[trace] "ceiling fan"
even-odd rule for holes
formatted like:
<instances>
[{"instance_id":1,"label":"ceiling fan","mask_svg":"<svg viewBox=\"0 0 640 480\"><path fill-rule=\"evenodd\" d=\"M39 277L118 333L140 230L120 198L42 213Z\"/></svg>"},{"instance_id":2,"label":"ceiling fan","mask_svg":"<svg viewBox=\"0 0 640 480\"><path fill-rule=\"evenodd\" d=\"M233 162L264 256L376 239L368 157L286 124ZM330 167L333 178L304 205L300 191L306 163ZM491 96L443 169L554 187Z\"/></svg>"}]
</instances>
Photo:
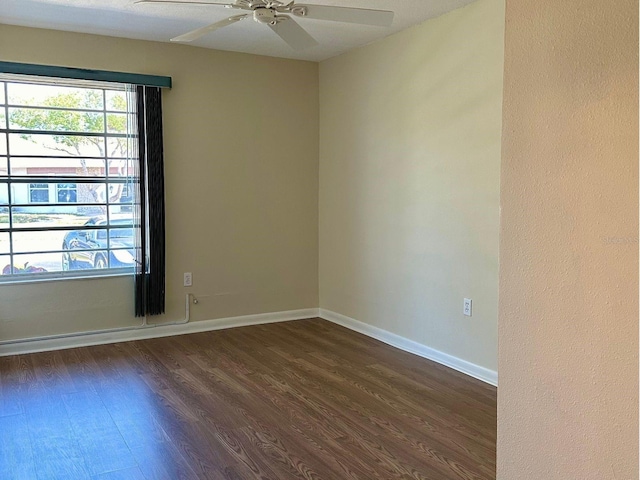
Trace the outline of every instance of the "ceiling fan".
<instances>
[{"instance_id":1,"label":"ceiling fan","mask_svg":"<svg viewBox=\"0 0 640 480\"><path fill-rule=\"evenodd\" d=\"M165 4L207 5L220 6L230 9L243 10L249 12L230 17L226 19L195 30L171 39L172 42L191 42L204 35L237 22L251 17L258 23L267 25L289 45L296 50L301 50L312 47L318 44L292 17L315 19L385 27L391 25L394 17L394 12L390 11L320 5L309 5L295 4L295 0L288 3L275 0L237 0L233 3L227 3L209 2L205 0L139 0L134 3Z\"/></svg>"}]
</instances>

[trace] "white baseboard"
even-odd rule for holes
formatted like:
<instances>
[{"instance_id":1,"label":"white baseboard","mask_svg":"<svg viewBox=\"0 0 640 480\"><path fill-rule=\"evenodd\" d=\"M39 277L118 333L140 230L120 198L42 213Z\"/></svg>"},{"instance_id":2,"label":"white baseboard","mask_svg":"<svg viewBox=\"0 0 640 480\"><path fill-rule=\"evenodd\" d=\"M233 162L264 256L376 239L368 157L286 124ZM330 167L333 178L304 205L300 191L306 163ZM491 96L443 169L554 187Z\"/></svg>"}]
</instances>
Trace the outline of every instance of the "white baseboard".
<instances>
[{"instance_id":1,"label":"white baseboard","mask_svg":"<svg viewBox=\"0 0 640 480\"><path fill-rule=\"evenodd\" d=\"M319 316L319 309L315 308L232 317L177 324L173 324L139 327L129 327L118 329L89 332L4 342L0 343L0 356L4 356L57 350L146 339L240 327L313 318Z\"/></svg>"},{"instance_id":2,"label":"white baseboard","mask_svg":"<svg viewBox=\"0 0 640 480\"><path fill-rule=\"evenodd\" d=\"M395 347L449 367L495 386L498 382L497 372L485 368L392 333L326 309L310 308L306 309L231 317L185 323L140 327L131 327L41 338L2 342L0 346L0 356L32 353L147 339L255 325L283 322L319 317L381 341Z\"/></svg>"},{"instance_id":3,"label":"white baseboard","mask_svg":"<svg viewBox=\"0 0 640 480\"><path fill-rule=\"evenodd\" d=\"M382 329L329 310L323 309L319 309L319 315L321 318L376 339L402 350L436 362L478 379L494 386L498 386L498 376L497 372L477 365L462 359L439 351L432 348Z\"/></svg>"}]
</instances>

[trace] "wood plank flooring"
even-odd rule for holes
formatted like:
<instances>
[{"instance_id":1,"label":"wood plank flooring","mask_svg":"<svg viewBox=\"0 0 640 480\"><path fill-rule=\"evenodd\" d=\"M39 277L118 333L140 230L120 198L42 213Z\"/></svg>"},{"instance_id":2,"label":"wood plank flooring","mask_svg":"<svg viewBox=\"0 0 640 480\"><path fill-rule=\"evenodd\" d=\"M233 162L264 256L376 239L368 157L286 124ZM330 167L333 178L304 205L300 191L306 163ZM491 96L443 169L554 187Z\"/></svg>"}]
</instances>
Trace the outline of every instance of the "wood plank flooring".
<instances>
[{"instance_id":1,"label":"wood plank flooring","mask_svg":"<svg viewBox=\"0 0 640 480\"><path fill-rule=\"evenodd\" d=\"M495 479L496 411L496 389L452 370L317 318L308 320L36 354L0 358L0 479L72 480L289 479Z\"/></svg>"}]
</instances>

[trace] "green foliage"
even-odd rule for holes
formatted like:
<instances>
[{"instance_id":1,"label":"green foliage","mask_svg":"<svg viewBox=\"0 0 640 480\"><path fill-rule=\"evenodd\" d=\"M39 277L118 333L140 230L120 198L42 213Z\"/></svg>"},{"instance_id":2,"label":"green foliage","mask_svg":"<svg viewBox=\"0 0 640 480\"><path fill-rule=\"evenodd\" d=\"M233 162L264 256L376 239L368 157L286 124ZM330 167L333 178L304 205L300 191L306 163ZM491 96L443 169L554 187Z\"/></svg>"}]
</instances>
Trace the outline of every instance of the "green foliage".
<instances>
[{"instance_id":1,"label":"green foliage","mask_svg":"<svg viewBox=\"0 0 640 480\"><path fill-rule=\"evenodd\" d=\"M127 111L127 105L126 98L124 93L120 94L112 95L109 99L108 109L118 111Z\"/></svg>"},{"instance_id":2,"label":"green foliage","mask_svg":"<svg viewBox=\"0 0 640 480\"><path fill-rule=\"evenodd\" d=\"M103 96L101 91L88 89L58 94L47 98L40 104L45 107L59 108L62 110L48 110L33 108L17 108L12 110L9 117L10 127L28 130L43 130L59 132L94 133L102 133L105 129L105 116L109 133L127 133L127 121L125 113L114 113L110 112L105 115L100 111L103 107ZM79 135L62 135L53 135L53 140L57 146L56 150L61 150L71 155L78 156L83 156L82 147L96 147L100 155L105 155L103 138L97 137L87 137ZM107 108L111 110L126 111L126 100L124 94L115 94L110 96ZM109 155L122 154L126 151L126 139L117 139L109 144ZM36 143L35 136L23 133L22 138Z\"/></svg>"}]
</instances>

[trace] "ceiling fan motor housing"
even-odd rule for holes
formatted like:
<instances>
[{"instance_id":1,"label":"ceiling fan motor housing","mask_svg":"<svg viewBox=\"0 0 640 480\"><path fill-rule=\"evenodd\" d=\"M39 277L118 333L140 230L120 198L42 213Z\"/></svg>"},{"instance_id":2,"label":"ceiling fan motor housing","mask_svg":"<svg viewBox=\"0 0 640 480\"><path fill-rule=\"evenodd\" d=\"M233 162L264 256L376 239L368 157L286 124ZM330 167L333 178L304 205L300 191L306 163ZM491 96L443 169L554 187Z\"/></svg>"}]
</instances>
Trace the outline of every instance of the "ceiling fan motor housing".
<instances>
[{"instance_id":1,"label":"ceiling fan motor housing","mask_svg":"<svg viewBox=\"0 0 640 480\"><path fill-rule=\"evenodd\" d=\"M277 23L276 12L274 9L268 8L258 8L253 11L253 17L256 22L264 24L269 24L273 25Z\"/></svg>"}]
</instances>

